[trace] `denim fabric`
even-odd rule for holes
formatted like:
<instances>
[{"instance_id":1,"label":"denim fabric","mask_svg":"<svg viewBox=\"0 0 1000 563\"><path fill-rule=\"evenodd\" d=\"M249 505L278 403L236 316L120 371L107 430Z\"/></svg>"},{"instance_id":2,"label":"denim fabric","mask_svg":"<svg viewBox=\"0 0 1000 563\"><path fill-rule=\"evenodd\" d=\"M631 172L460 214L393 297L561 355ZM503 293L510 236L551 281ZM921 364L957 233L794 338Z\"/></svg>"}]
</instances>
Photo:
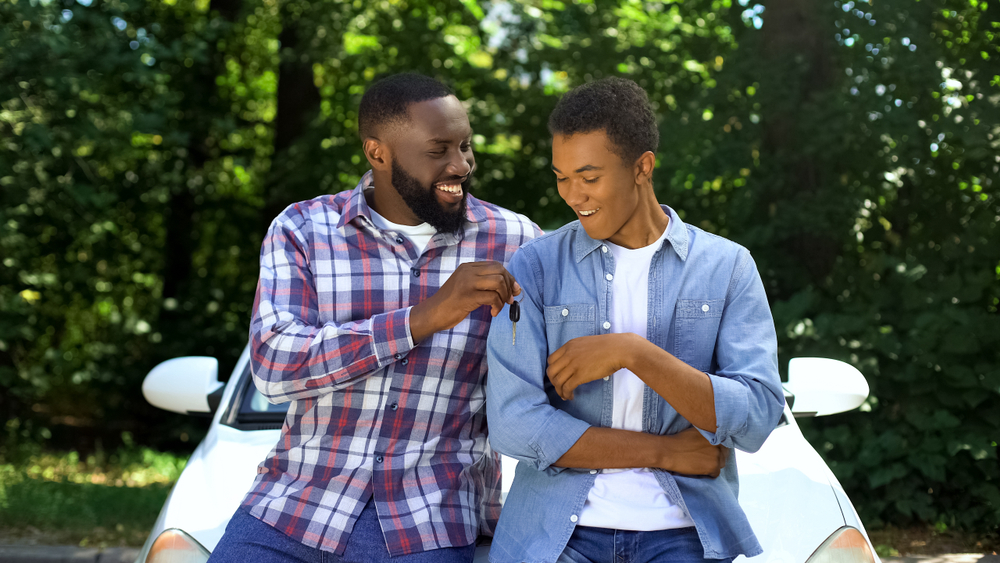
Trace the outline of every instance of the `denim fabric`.
<instances>
[{"instance_id":1,"label":"denim fabric","mask_svg":"<svg viewBox=\"0 0 1000 563\"><path fill-rule=\"evenodd\" d=\"M246 507L240 507L230 521L223 537L209 558L210 563L448 563L469 563L473 560L476 548L475 544L463 547L443 548L390 558L373 499L369 500L359 516L350 534L343 556L334 553L307 546L251 515Z\"/></svg>"},{"instance_id":2,"label":"denim fabric","mask_svg":"<svg viewBox=\"0 0 1000 563\"><path fill-rule=\"evenodd\" d=\"M591 239L577 221L525 244L512 258L509 269L524 290L515 344L509 317L504 311L493 320L488 341L487 415L491 447L520 461L500 518L490 556L495 563L550 563L556 560L569 539L595 477L590 471L552 467L590 426L610 427L614 398L611 378L579 385L571 402L560 399L545 376L547 356L575 337L610 333L609 307L615 263L604 242ZM649 281L647 339L709 376L713 386L717 423L717 432L700 431L711 443L753 452L759 449L780 418L784 403L777 367L775 330L761 279L747 249L684 223L671 208L662 206L670 217L666 238L652 259ZM669 498L693 519L707 559L722 559L758 555L762 550L737 500L738 481L735 457L732 452L720 478L690 477L654 469L655 476ZM643 398L643 431L660 435L675 434L692 426L648 386Z\"/></svg>"},{"instance_id":3,"label":"denim fabric","mask_svg":"<svg viewBox=\"0 0 1000 563\"><path fill-rule=\"evenodd\" d=\"M659 531L627 531L581 526L575 529L557 563L729 563L732 559L705 559L697 531L692 527Z\"/></svg>"}]
</instances>

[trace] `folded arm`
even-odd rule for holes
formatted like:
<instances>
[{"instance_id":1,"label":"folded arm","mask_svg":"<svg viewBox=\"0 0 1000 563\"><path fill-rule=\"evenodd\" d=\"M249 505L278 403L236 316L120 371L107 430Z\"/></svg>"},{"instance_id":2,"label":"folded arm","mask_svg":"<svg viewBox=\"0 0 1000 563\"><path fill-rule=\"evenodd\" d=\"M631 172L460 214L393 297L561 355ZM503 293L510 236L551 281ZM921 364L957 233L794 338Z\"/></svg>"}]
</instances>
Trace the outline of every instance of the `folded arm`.
<instances>
[{"instance_id":1,"label":"folded arm","mask_svg":"<svg viewBox=\"0 0 1000 563\"><path fill-rule=\"evenodd\" d=\"M383 312L370 318L341 323L320 323L317 293L306 247L308 242L283 213L270 227L262 247L260 273L250 330L251 364L255 384L264 396L275 403L315 396L349 384L358 378L390 363L408 353L414 346L409 327L410 307Z\"/></svg>"},{"instance_id":2,"label":"folded arm","mask_svg":"<svg viewBox=\"0 0 1000 563\"><path fill-rule=\"evenodd\" d=\"M711 445L695 431L666 436L608 428L595 427L551 405L544 388L548 361L543 309L539 301L540 273L530 247L515 254L510 266L511 272L524 290L520 302L521 316L517 326L517 344L513 341L512 324L504 313L493 320L488 341L489 374L487 380L487 406L491 445L498 451L528 464L538 470L560 471L564 468L597 469L626 468L659 468L686 474L717 475L729 453L724 448Z\"/></svg>"}]
</instances>

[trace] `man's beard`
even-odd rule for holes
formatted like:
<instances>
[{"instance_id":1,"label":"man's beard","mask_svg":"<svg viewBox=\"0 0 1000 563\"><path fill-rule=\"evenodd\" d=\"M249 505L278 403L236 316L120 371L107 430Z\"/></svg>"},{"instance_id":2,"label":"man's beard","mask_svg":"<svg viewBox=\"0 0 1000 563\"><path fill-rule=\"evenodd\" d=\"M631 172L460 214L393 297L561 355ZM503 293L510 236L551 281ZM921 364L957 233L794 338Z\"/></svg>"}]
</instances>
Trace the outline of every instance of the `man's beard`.
<instances>
[{"instance_id":1,"label":"man's beard","mask_svg":"<svg viewBox=\"0 0 1000 563\"><path fill-rule=\"evenodd\" d=\"M457 211L448 211L444 209L435 194L436 188L432 186L423 186L417 179L410 175L399 165L397 161L393 160L392 165L392 183L398 193L418 219L429 224L440 232L457 232L463 227L466 221L466 201L471 181L471 173L462 184L463 196Z\"/></svg>"}]
</instances>

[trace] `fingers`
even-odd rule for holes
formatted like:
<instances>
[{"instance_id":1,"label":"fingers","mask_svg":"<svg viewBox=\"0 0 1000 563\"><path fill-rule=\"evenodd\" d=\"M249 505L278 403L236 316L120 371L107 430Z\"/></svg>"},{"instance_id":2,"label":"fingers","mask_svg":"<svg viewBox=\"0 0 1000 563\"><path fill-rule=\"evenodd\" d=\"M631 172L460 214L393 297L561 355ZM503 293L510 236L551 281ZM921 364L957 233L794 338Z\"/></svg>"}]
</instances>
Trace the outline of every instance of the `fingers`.
<instances>
[{"instance_id":1,"label":"fingers","mask_svg":"<svg viewBox=\"0 0 1000 563\"><path fill-rule=\"evenodd\" d=\"M568 362L564 361L554 364L550 364L546 369L546 374L552 383L557 394L564 400L572 400L573 396L573 390L577 386L572 381L573 370L569 369Z\"/></svg>"},{"instance_id":2,"label":"fingers","mask_svg":"<svg viewBox=\"0 0 1000 563\"><path fill-rule=\"evenodd\" d=\"M513 295L507 282L507 278L499 273L491 274L478 276L475 281L473 286L476 291L487 292L494 292L498 297L502 307L504 303L509 303L513 302Z\"/></svg>"},{"instance_id":3,"label":"fingers","mask_svg":"<svg viewBox=\"0 0 1000 563\"><path fill-rule=\"evenodd\" d=\"M501 263L494 261L485 261L481 262L470 263L470 267L475 268L478 276L491 279L496 284L486 289L497 290L504 302L509 303L513 302L513 297L520 294L521 288L512 275Z\"/></svg>"}]
</instances>

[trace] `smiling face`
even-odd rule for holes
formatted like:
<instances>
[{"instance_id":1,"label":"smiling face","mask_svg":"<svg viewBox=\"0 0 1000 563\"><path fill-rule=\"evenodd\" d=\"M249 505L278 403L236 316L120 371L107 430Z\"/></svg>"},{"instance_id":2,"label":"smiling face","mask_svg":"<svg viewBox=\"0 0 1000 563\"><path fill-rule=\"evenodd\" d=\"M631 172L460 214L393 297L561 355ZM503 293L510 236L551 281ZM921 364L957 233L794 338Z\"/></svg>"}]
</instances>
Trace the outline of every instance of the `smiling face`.
<instances>
[{"instance_id":1,"label":"smiling face","mask_svg":"<svg viewBox=\"0 0 1000 563\"><path fill-rule=\"evenodd\" d=\"M375 198L370 203L375 210L392 222L412 225L427 222L440 231L456 231L464 222L467 196L475 163L471 145L472 130L464 107L453 95L411 104L408 109L408 118L380 135L382 139L368 138L365 143L365 151L375 170Z\"/></svg>"},{"instance_id":2,"label":"smiling face","mask_svg":"<svg viewBox=\"0 0 1000 563\"><path fill-rule=\"evenodd\" d=\"M664 214L652 194L651 175L655 159L651 152L644 153L635 163L630 165L623 162L621 157L610 149L607 136L603 130L589 132L554 136L552 166L556 176L558 191L563 200L572 208L589 236L597 240L606 240L627 248L639 248L657 239L665 227Z\"/></svg>"}]
</instances>

